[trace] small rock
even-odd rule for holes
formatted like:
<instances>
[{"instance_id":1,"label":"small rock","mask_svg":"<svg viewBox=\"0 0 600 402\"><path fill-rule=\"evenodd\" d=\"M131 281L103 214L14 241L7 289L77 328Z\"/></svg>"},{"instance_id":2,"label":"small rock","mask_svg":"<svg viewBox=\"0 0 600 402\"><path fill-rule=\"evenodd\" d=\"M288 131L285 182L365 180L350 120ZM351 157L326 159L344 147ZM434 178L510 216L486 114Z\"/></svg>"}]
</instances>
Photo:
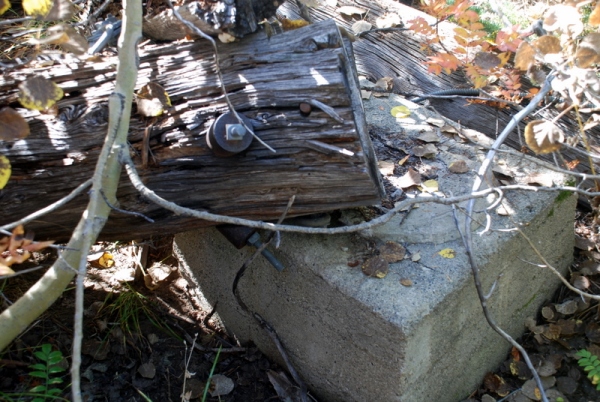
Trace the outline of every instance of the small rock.
<instances>
[{"instance_id":1,"label":"small rock","mask_svg":"<svg viewBox=\"0 0 600 402\"><path fill-rule=\"evenodd\" d=\"M229 377L220 374L212 375L211 382L211 388L210 393L212 397L221 396L229 394L234 388L234 382Z\"/></svg>"},{"instance_id":2,"label":"small rock","mask_svg":"<svg viewBox=\"0 0 600 402\"><path fill-rule=\"evenodd\" d=\"M142 364L138 369L138 372L142 377L150 379L154 378L156 373L156 368L153 363L150 362Z\"/></svg>"}]
</instances>

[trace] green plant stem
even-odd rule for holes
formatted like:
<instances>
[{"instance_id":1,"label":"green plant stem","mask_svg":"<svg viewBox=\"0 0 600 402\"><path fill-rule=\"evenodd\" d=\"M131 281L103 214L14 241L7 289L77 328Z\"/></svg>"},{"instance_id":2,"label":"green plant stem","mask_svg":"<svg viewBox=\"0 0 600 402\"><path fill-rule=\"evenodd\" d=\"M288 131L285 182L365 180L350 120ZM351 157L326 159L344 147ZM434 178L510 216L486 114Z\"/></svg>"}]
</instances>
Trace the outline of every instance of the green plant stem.
<instances>
[{"instance_id":1,"label":"green plant stem","mask_svg":"<svg viewBox=\"0 0 600 402\"><path fill-rule=\"evenodd\" d=\"M215 358L204 389L202 400L202 402L205 402L207 397L208 391L210 387L210 383L220 355L221 349L222 347L220 346Z\"/></svg>"}]
</instances>

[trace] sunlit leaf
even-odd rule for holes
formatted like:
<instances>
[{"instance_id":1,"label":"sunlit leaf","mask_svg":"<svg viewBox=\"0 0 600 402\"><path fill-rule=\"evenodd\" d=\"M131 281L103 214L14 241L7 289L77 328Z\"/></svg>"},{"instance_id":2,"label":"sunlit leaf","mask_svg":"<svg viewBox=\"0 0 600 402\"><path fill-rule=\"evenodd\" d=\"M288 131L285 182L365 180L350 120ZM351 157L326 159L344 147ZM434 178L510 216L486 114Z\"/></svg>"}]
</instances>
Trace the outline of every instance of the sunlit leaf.
<instances>
[{"instance_id":1,"label":"sunlit leaf","mask_svg":"<svg viewBox=\"0 0 600 402\"><path fill-rule=\"evenodd\" d=\"M14 274L14 271L9 267L1 263L0 264L0 276L5 276Z\"/></svg>"},{"instance_id":2,"label":"sunlit leaf","mask_svg":"<svg viewBox=\"0 0 600 402\"><path fill-rule=\"evenodd\" d=\"M386 28L390 28L401 25L401 19L398 14L394 13L387 13L382 16L377 18L375 22L376 27L381 29Z\"/></svg>"},{"instance_id":3,"label":"sunlit leaf","mask_svg":"<svg viewBox=\"0 0 600 402\"><path fill-rule=\"evenodd\" d=\"M51 107L59 100L63 97L63 90L51 81L39 76L34 76L21 83L19 86L19 101L25 108L36 110L45 110Z\"/></svg>"},{"instance_id":4,"label":"sunlit leaf","mask_svg":"<svg viewBox=\"0 0 600 402\"><path fill-rule=\"evenodd\" d=\"M291 19L283 18L280 20L283 30L286 31L294 30L300 28L301 28L310 24L309 22L303 19Z\"/></svg>"},{"instance_id":5,"label":"sunlit leaf","mask_svg":"<svg viewBox=\"0 0 600 402\"><path fill-rule=\"evenodd\" d=\"M593 26L597 26L600 25L600 2L597 2L589 17L588 23Z\"/></svg>"},{"instance_id":6,"label":"sunlit leaf","mask_svg":"<svg viewBox=\"0 0 600 402\"><path fill-rule=\"evenodd\" d=\"M150 82L142 87L137 94L136 99L138 112L144 116L149 117L153 117L161 115L165 110L166 108L171 107L171 102L169 97L164 88L160 85L154 82Z\"/></svg>"},{"instance_id":7,"label":"sunlit leaf","mask_svg":"<svg viewBox=\"0 0 600 402\"><path fill-rule=\"evenodd\" d=\"M455 250L450 248L446 248L438 252L438 253L441 257L450 259L455 258L456 254L456 252Z\"/></svg>"},{"instance_id":8,"label":"sunlit leaf","mask_svg":"<svg viewBox=\"0 0 600 402\"><path fill-rule=\"evenodd\" d=\"M409 108L403 105L393 107L390 111L391 115L396 118L405 118L409 116L410 116L411 112Z\"/></svg>"},{"instance_id":9,"label":"sunlit leaf","mask_svg":"<svg viewBox=\"0 0 600 402\"><path fill-rule=\"evenodd\" d=\"M111 253L106 252L102 254L102 256L98 259L98 263L101 267L106 268L111 268L115 263L113 256Z\"/></svg>"},{"instance_id":10,"label":"sunlit leaf","mask_svg":"<svg viewBox=\"0 0 600 402\"><path fill-rule=\"evenodd\" d=\"M521 44L517 50L514 63L516 68L526 71L532 66L535 61L535 50L529 43L524 41Z\"/></svg>"},{"instance_id":11,"label":"sunlit leaf","mask_svg":"<svg viewBox=\"0 0 600 402\"><path fill-rule=\"evenodd\" d=\"M438 191L439 189L439 183L435 180L431 179L424 181L421 185L421 187L424 192L433 193Z\"/></svg>"},{"instance_id":12,"label":"sunlit leaf","mask_svg":"<svg viewBox=\"0 0 600 402\"><path fill-rule=\"evenodd\" d=\"M344 15L349 16L349 17L353 15L361 15L365 14L368 10L359 7L351 6L344 6L337 9L337 12Z\"/></svg>"},{"instance_id":13,"label":"sunlit leaf","mask_svg":"<svg viewBox=\"0 0 600 402\"><path fill-rule=\"evenodd\" d=\"M0 155L0 189L3 189L6 185L11 175L11 166L10 162L6 156L2 155Z\"/></svg>"},{"instance_id":14,"label":"sunlit leaf","mask_svg":"<svg viewBox=\"0 0 600 402\"><path fill-rule=\"evenodd\" d=\"M600 61L600 33L593 32L585 36L580 42L575 56L576 60L577 66L581 68L587 68Z\"/></svg>"},{"instance_id":15,"label":"sunlit leaf","mask_svg":"<svg viewBox=\"0 0 600 402\"><path fill-rule=\"evenodd\" d=\"M421 179L420 174L411 168L408 169L408 170L396 183L397 186L404 189L415 185L419 185L421 183Z\"/></svg>"},{"instance_id":16,"label":"sunlit leaf","mask_svg":"<svg viewBox=\"0 0 600 402\"><path fill-rule=\"evenodd\" d=\"M27 15L35 16L45 21L66 20L72 16L75 8L69 0L23 0L22 4L23 8Z\"/></svg>"},{"instance_id":17,"label":"sunlit leaf","mask_svg":"<svg viewBox=\"0 0 600 402\"><path fill-rule=\"evenodd\" d=\"M359 20L352 25L352 30L355 34L359 34L363 32L369 31L372 27L372 26L373 25L368 22L363 20Z\"/></svg>"},{"instance_id":18,"label":"sunlit leaf","mask_svg":"<svg viewBox=\"0 0 600 402\"><path fill-rule=\"evenodd\" d=\"M583 30L583 25L579 11L574 7L570 5L560 4L552 5L547 11L543 23L543 28L547 31L559 31L560 33L569 34L573 36L579 35Z\"/></svg>"},{"instance_id":19,"label":"sunlit leaf","mask_svg":"<svg viewBox=\"0 0 600 402\"><path fill-rule=\"evenodd\" d=\"M0 15L4 14L7 10L11 8L11 3L7 0L0 0Z\"/></svg>"},{"instance_id":20,"label":"sunlit leaf","mask_svg":"<svg viewBox=\"0 0 600 402\"><path fill-rule=\"evenodd\" d=\"M28 124L22 116L15 110L9 107L0 109L0 140L7 141L13 141L27 137L30 133L30 129Z\"/></svg>"},{"instance_id":21,"label":"sunlit leaf","mask_svg":"<svg viewBox=\"0 0 600 402\"><path fill-rule=\"evenodd\" d=\"M557 37L549 35L544 35L533 42L532 46L540 53L543 55L557 53L561 52L562 48L560 44L560 40Z\"/></svg>"},{"instance_id":22,"label":"sunlit leaf","mask_svg":"<svg viewBox=\"0 0 600 402\"><path fill-rule=\"evenodd\" d=\"M542 120L536 120L527 124L524 134L525 140L529 148L537 154L542 154L554 152L561 148L565 138L564 133L553 122Z\"/></svg>"}]
</instances>

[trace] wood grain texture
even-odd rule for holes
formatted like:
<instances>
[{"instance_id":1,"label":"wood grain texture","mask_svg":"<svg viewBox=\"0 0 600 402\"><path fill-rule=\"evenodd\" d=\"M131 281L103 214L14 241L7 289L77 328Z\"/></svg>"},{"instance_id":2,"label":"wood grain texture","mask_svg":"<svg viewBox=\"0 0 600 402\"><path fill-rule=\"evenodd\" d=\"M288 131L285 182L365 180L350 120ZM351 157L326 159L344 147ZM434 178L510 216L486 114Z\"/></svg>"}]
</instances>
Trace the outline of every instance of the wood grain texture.
<instances>
[{"instance_id":1,"label":"wood grain texture","mask_svg":"<svg viewBox=\"0 0 600 402\"><path fill-rule=\"evenodd\" d=\"M236 110L251 119L257 135L278 152L272 153L255 141L247 151L229 158L216 158L206 145L205 134L215 118L228 110L220 88L210 45L205 40L176 44L145 45L140 52L140 67L136 89L151 81L161 84L170 95L173 106L166 114L154 120L136 115L132 118L129 137L130 149L136 163L140 163L144 130L148 127L151 149L150 166L139 172L147 186L163 197L184 206L234 216L266 220L278 218L292 195L297 196L290 215L296 215L378 203L382 191L372 147L367 132L350 49L331 20L308 27L268 38L262 33L250 36L237 43L219 46L220 64L226 86ZM49 77L64 90L66 95L59 103L58 117L20 110L30 124L32 136L12 144L0 143L0 153L7 155L13 165L13 177L0 196L1 224L15 220L60 198L91 176L98 153L106 135L107 119L106 99L114 87L116 56L92 63L58 65L42 68L23 68L0 77L0 106L9 105L17 107L17 87L20 81L34 73ZM122 240L183 231L213 223L176 216L141 199L124 175L118 192L119 208L142 213L156 220L153 225L138 217L113 212L101 238ZM64 239L69 236L87 202L87 195L81 195L66 207L29 225L40 238ZM333 108L345 121L341 124L316 107L308 118L299 114L299 102L313 98ZM348 154L331 151L338 148L352 152Z\"/></svg>"},{"instance_id":2,"label":"wood grain texture","mask_svg":"<svg viewBox=\"0 0 600 402\"><path fill-rule=\"evenodd\" d=\"M356 39L353 44L358 74L363 75L373 82L383 77L392 77L394 84L393 91L409 98L442 90L460 88L472 88L461 72L436 75L428 73L426 64L427 52L422 44L426 43L421 36L411 31L369 33ZM431 99L430 104L436 111L454 121L458 122L466 129L472 129L482 133L491 138L495 138L504 128L518 109L512 106L500 110L485 105L469 104L463 99ZM396 12L405 24L416 17L422 17L434 24L435 19L422 12L393 0L378 0L374 2L367 0L338 0L336 7L323 5L311 10L311 16L316 21L334 19L338 25L351 32L351 25L363 17L355 16L350 18L337 12L337 8L348 5L360 7L368 11L368 15L364 18L373 24L377 18L389 12ZM574 114L570 113L558 121L559 126L566 132L572 135L579 132L579 125ZM579 159L581 163L577 167L578 171L590 173L590 163L578 153L565 149L561 152L566 160ZM526 120L508 138L506 144L514 149L521 150L525 143L520 135L524 130ZM441 37L452 38L455 25L446 21L438 25ZM280 11L293 19L300 14L293 2L285 2ZM552 107L541 112L536 118L544 118L551 119L558 114ZM588 131L592 143L597 144L600 137L600 126ZM539 155L542 159L553 161L552 155ZM531 87L524 78L524 90ZM447 48L452 49L452 44L447 40ZM589 116L582 116L585 121Z\"/></svg>"}]
</instances>

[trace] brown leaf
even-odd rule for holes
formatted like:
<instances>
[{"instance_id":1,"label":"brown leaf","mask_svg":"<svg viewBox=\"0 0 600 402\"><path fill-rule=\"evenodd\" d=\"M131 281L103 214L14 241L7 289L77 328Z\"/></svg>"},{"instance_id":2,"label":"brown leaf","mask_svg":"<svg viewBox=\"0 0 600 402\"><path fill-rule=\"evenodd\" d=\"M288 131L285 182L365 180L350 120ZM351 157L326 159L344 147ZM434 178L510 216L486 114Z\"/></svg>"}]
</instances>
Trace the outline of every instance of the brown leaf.
<instances>
[{"instance_id":1,"label":"brown leaf","mask_svg":"<svg viewBox=\"0 0 600 402\"><path fill-rule=\"evenodd\" d=\"M450 172L458 174L465 173L469 171L469 168L464 160L459 160L451 163L448 168Z\"/></svg>"},{"instance_id":2,"label":"brown leaf","mask_svg":"<svg viewBox=\"0 0 600 402\"><path fill-rule=\"evenodd\" d=\"M533 42L532 46L540 53L545 56L547 54L553 54L561 52L562 48L560 44L560 40L557 37L549 35L544 35Z\"/></svg>"},{"instance_id":3,"label":"brown leaf","mask_svg":"<svg viewBox=\"0 0 600 402\"><path fill-rule=\"evenodd\" d=\"M514 64L516 68L526 71L534 64L535 60L535 50L527 41L523 41L519 46L515 55Z\"/></svg>"},{"instance_id":4,"label":"brown leaf","mask_svg":"<svg viewBox=\"0 0 600 402\"><path fill-rule=\"evenodd\" d=\"M593 26L597 26L600 25L600 2L597 2L589 17L588 23Z\"/></svg>"},{"instance_id":5,"label":"brown leaf","mask_svg":"<svg viewBox=\"0 0 600 402\"><path fill-rule=\"evenodd\" d=\"M400 261L404 259L406 251L404 247L400 244L396 242L391 241L387 241L384 245L379 248L380 255L383 259L389 263L392 263Z\"/></svg>"},{"instance_id":6,"label":"brown leaf","mask_svg":"<svg viewBox=\"0 0 600 402\"><path fill-rule=\"evenodd\" d=\"M423 146L416 146L411 150L413 155L418 157L431 158L435 157L435 156L438 152L437 148L432 144L427 144Z\"/></svg>"},{"instance_id":7,"label":"brown leaf","mask_svg":"<svg viewBox=\"0 0 600 402\"><path fill-rule=\"evenodd\" d=\"M62 98L64 94L61 88L59 87L51 81L41 76L34 76L29 78L25 81L19 84L19 102L25 107L29 109L38 110L42 111L48 109L54 105L58 100Z\"/></svg>"},{"instance_id":8,"label":"brown leaf","mask_svg":"<svg viewBox=\"0 0 600 402\"><path fill-rule=\"evenodd\" d=\"M409 168L407 172L398 180L397 185L401 188L407 188L412 186L421 184L421 178L419 173L415 171L411 168Z\"/></svg>"},{"instance_id":9,"label":"brown leaf","mask_svg":"<svg viewBox=\"0 0 600 402\"><path fill-rule=\"evenodd\" d=\"M500 58L492 53L482 51L477 53L473 61L474 64L483 69L488 70L498 66L501 62Z\"/></svg>"},{"instance_id":10,"label":"brown leaf","mask_svg":"<svg viewBox=\"0 0 600 402\"><path fill-rule=\"evenodd\" d=\"M592 32L585 36L580 42L578 46L575 58L576 63L578 67L583 68L588 68L600 61L600 33Z\"/></svg>"},{"instance_id":11,"label":"brown leaf","mask_svg":"<svg viewBox=\"0 0 600 402\"><path fill-rule=\"evenodd\" d=\"M370 277L375 277L380 279L384 278L387 274L389 269L389 265L386 260L379 256L375 256L366 260L362 267L362 272L366 275Z\"/></svg>"},{"instance_id":12,"label":"brown leaf","mask_svg":"<svg viewBox=\"0 0 600 402\"><path fill-rule=\"evenodd\" d=\"M140 89L136 97L137 108L139 113L147 117L153 117L161 115L171 104L170 98L164 88L160 85L154 82L149 82Z\"/></svg>"},{"instance_id":13,"label":"brown leaf","mask_svg":"<svg viewBox=\"0 0 600 402\"><path fill-rule=\"evenodd\" d=\"M589 288L591 284L588 278L584 276L580 275L574 275L571 279L572 285L576 288L582 290L588 289Z\"/></svg>"},{"instance_id":14,"label":"brown leaf","mask_svg":"<svg viewBox=\"0 0 600 402\"><path fill-rule=\"evenodd\" d=\"M595 322L591 322L586 326L585 331L586 336L591 342L596 343L600 343L600 324L599 324Z\"/></svg>"},{"instance_id":15,"label":"brown leaf","mask_svg":"<svg viewBox=\"0 0 600 402\"><path fill-rule=\"evenodd\" d=\"M542 154L554 152L561 148L565 138L564 133L553 122L542 120L536 120L527 124L524 135L528 147L537 154Z\"/></svg>"},{"instance_id":16,"label":"brown leaf","mask_svg":"<svg viewBox=\"0 0 600 402\"><path fill-rule=\"evenodd\" d=\"M27 137L30 133L29 125L19 112L9 107L5 107L0 110L0 140L5 141L13 141Z\"/></svg>"},{"instance_id":17,"label":"brown leaf","mask_svg":"<svg viewBox=\"0 0 600 402\"><path fill-rule=\"evenodd\" d=\"M556 311L564 315L569 315L574 314L577 310L578 305L577 301L570 299L572 300L567 300L560 304L555 304Z\"/></svg>"},{"instance_id":18,"label":"brown leaf","mask_svg":"<svg viewBox=\"0 0 600 402\"><path fill-rule=\"evenodd\" d=\"M531 377L531 372L525 362L520 360L518 361L512 360L509 366L512 375L520 379L525 380Z\"/></svg>"},{"instance_id":19,"label":"brown leaf","mask_svg":"<svg viewBox=\"0 0 600 402\"><path fill-rule=\"evenodd\" d=\"M400 282L403 286L407 287L411 287L413 285L413 281L412 280L407 278L404 278L400 280Z\"/></svg>"}]
</instances>

